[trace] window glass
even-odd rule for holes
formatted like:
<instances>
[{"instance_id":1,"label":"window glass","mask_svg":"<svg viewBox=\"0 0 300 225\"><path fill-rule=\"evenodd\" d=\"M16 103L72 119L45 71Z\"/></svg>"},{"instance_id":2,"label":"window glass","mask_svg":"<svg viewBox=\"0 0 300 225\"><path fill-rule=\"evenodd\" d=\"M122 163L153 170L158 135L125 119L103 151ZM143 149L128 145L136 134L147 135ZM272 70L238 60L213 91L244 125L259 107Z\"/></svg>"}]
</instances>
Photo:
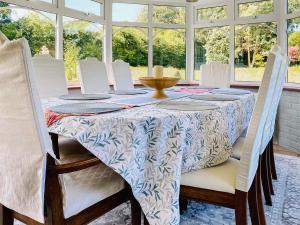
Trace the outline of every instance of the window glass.
<instances>
[{"instance_id":1,"label":"window glass","mask_svg":"<svg viewBox=\"0 0 300 225\"><path fill-rule=\"evenodd\" d=\"M276 43L277 41L277 27L275 23L259 23L261 24L241 25L237 25L235 28L235 79L239 81L261 81L263 75L269 52Z\"/></svg>"},{"instance_id":2,"label":"window glass","mask_svg":"<svg viewBox=\"0 0 300 225\"><path fill-rule=\"evenodd\" d=\"M273 13L274 9L273 0L266 0L262 1L252 2L239 4L239 17L244 17L255 16L263 14L269 14Z\"/></svg>"},{"instance_id":3,"label":"window glass","mask_svg":"<svg viewBox=\"0 0 300 225\"><path fill-rule=\"evenodd\" d=\"M186 21L185 14L185 7L164 6L163 6L153 6L153 23L162 24L185 24L185 19Z\"/></svg>"},{"instance_id":4,"label":"window glass","mask_svg":"<svg viewBox=\"0 0 300 225\"><path fill-rule=\"evenodd\" d=\"M53 1L54 0L40 0L48 3L51 3L52 5Z\"/></svg>"},{"instance_id":5,"label":"window glass","mask_svg":"<svg viewBox=\"0 0 300 225\"><path fill-rule=\"evenodd\" d=\"M148 30L145 28L123 27L113 27L113 60L117 60L119 59L124 61L130 64L131 68L131 72L133 80L138 80L139 76L140 77L148 76L148 44L147 40L148 34Z\"/></svg>"},{"instance_id":6,"label":"window glass","mask_svg":"<svg viewBox=\"0 0 300 225\"><path fill-rule=\"evenodd\" d=\"M195 59L194 66L194 80L199 80L200 76L200 69L201 65L211 62L219 62L227 64L229 63L229 27L225 25L225 27L203 28L195 30L195 48L194 55L195 53L194 61Z\"/></svg>"},{"instance_id":7,"label":"window glass","mask_svg":"<svg viewBox=\"0 0 300 225\"><path fill-rule=\"evenodd\" d=\"M227 6L220 6L216 7L202 8L197 10L197 19L198 21L205 20L215 20L226 19L228 16Z\"/></svg>"},{"instance_id":8,"label":"window glass","mask_svg":"<svg viewBox=\"0 0 300 225\"><path fill-rule=\"evenodd\" d=\"M112 20L115 22L137 22L146 23L148 20L148 5L135 4L119 3L113 3L112 8L113 6L112 13Z\"/></svg>"},{"instance_id":9,"label":"window glass","mask_svg":"<svg viewBox=\"0 0 300 225\"><path fill-rule=\"evenodd\" d=\"M65 6L68 8L84 12L85 13L90 13L99 16L101 15L101 10L102 4L98 2L91 0L65 0Z\"/></svg>"},{"instance_id":10,"label":"window glass","mask_svg":"<svg viewBox=\"0 0 300 225\"><path fill-rule=\"evenodd\" d=\"M292 13L296 11L300 11L300 1L298 0L288 0L288 12L291 13Z\"/></svg>"},{"instance_id":11,"label":"window glass","mask_svg":"<svg viewBox=\"0 0 300 225\"><path fill-rule=\"evenodd\" d=\"M39 11L34 11L26 9L12 8L7 8L8 4L0 1L0 29L10 40L17 39L23 37L28 40L32 55L41 54L50 54L55 57L55 31L56 15Z\"/></svg>"},{"instance_id":12,"label":"window glass","mask_svg":"<svg viewBox=\"0 0 300 225\"><path fill-rule=\"evenodd\" d=\"M103 38L103 25L98 24L76 19L65 17L63 19L64 33L63 31L64 39L64 58L65 64L66 74L68 81L78 81L77 66L77 61L89 57L95 57L100 60L102 60Z\"/></svg>"},{"instance_id":13,"label":"window glass","mask_svg":"<svg viewBox=\"0 0 300 225\"><path fill-rule=\"evenodd\" d=\"M182 80L186 79L185 78L186 58L185 29L164 29L158 28L154 30L154 34L153 59L154 65L160 65L164 67L164 76L175 76L179 72Z\"/></svg>"},{"instance_id":14,"label":"window glass","mask_svg":"<svg viewBox=\"0 0 300 225\"><path fill-rule=\"evenodd\" d=\"M300 83L300 17L288 20L288 53L290 60L290 64L288 74L288 82L296 83Z\"/></svg>"}]
</instances>

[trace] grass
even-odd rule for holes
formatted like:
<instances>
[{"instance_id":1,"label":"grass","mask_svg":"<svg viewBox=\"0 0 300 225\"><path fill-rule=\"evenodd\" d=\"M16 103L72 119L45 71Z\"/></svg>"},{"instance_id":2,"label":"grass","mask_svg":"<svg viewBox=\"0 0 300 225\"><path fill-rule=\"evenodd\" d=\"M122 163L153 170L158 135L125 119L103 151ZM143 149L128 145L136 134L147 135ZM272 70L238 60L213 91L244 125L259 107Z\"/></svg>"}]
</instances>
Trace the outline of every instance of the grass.
<instances>
[{"instance_id":1,"label":"grass","mask_svg":"<svg viewBox=\"0 0 300 225\"><path fill-rule=\"evenodd\" d=\"M250 81L254 82L257 81L261 81L264 72L264 68L262 67L258 68L236 68L235 71L235 80L238 81ZM292 66L294 67L289 67L288 78L288 82L291 83L300 83L300 66ZM195 74L195 80L199 80L200 75L200 71L196 69Z\"/></svg>"},{"instance_id":2,"label":"grass","mask_svg":"<svg viewBox=\"0 0 300 225\"><path fill-rule=\"evenodd\" d=\"M131 71L133 79L134 80L138 80L139 77L148 76L148 67L131 67ZM181 79L184 80L186 79L185 73L185 69L179 69L172 67L165 67L164 70L164 76L169 76L173 77L176 73L178 71L179 71Z\"/></svg>"},{"instance_id":3,"label":"grass","mask_svg":"<svg viewBox=\"0 0 300 225\"><path fill-rule=\"evenodd\" d=\"M236 68L235 71L235 80L238 81L261 81L264 72L264 68L260 67L262 68ZM292 66L294 67L289 67L288 80L289 83L300 83L300 66ZM147 76L148 74L148 67L131 67L131 71L133 79L134 80L138 80L139 77ZM166 67L168 68L164 68L164 75L167 76L174 76L177 71L179 71L181 76L181 79L184 80L186 79L186 74L185 69L179 69L171 67ZM200 71L199 70L195 70L194 74L194 78L195 80L199 80L200 75ZM77 80L71 81L74 82L78 82L78 78Z\"/></svg>"}]
</instances>

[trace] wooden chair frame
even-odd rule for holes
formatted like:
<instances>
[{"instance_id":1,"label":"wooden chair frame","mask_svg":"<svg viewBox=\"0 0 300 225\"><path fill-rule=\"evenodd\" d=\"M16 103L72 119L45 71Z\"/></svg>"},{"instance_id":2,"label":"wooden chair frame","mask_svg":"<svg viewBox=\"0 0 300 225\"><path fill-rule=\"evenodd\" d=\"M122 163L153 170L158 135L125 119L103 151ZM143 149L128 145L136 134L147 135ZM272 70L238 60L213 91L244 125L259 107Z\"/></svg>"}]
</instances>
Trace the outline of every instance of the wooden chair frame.
<instances>
[{"instance_id":1,"label":"wooden chair frame","mask_svg":"<svg viewBox=\"0 0 300 225\"><path fill-rule=\"evenodd\" d=\"M63 195L59 179L59 175L80 171L103 163L98 158L91 156L90 158L70 163L57 165L54 158L47 154L46 186L45 195L45 225L80 225L85 225L115 208L130 199L131 203L132 225L141 225L141 211L139 203L135 199L128 184L127 183L125 188L117 193L85 209L79 213L68 218L64 218L63 203ZM44 225L26 216L20 214L3 206L3 224L8 225L13 225L15 219L16 219L28 225ZM59 159L59 154L58 135L54 134L51 134L52 143L54 152Z\"/></svg>"}]
</instances>

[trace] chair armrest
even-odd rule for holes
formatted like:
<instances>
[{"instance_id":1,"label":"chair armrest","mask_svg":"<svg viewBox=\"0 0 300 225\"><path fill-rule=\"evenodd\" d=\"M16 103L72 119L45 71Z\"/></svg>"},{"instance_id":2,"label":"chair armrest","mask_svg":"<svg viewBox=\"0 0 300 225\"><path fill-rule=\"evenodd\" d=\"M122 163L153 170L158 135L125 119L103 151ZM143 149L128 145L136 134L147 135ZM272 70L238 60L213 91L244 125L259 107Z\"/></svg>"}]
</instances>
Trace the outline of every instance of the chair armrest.
<instances>
[{"instance_id":1,"label":"chair armrest","mask_svg":"<svg viewBox=\"0 0 300 225\"><path fill-rule=\"evenodd\" d=\"M56 175L70 173L78 171L101 164L102 163L99 159L95 157L91 157L91 158L86 159L70 163L58 165L53 165L49 166L48 171L50 174L58 174Z\"/></svg>"}]
</instances>

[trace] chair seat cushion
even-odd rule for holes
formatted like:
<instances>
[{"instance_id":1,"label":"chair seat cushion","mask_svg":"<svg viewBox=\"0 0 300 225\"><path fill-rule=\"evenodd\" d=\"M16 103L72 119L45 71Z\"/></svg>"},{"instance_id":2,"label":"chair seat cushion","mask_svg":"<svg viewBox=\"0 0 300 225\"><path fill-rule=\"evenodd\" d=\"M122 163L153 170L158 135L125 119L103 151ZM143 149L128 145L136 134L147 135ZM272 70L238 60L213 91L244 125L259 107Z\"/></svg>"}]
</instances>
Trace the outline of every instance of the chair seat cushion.
<instances>
[{"instance_id":1,"label":"chair seat cushion","mask_svg":"<svg viewBox=\"0 0 300 225\"><path fill-rule=\"evenodd\" d=\"M123 179L116 173L110 168L103 164L102 164L79 171L67 174L60 175L60 181L62 188L63 197L64 215L66 219L72 216L77 214L83 210L117 193L125 188L125 183ZM86 159L91 156L88 154L77 154L71 155L64 156L58 163L64 164L81 160Z\"/></svg>"},{"instance_id":2,"label":"chair seat cushion","mask_svg":"<svg viewBox=\"0 0 300 225\"><path fill-rule=\"evenodd\" d=\"M234 194L236 185L236 178L239 168L239 160L233 159L232 158L221 164L214 167L202 169L200 170L188 173L182 175L181 180L181 185L198 188L216 191L229 193Z\"/></svg>"},{"instance_id":3,"label":"chair seat cushion","mask_svg":"<svg viewBox=\"0 0 300 225\"><path fill-rule=\"evenodd\" d=\"M233 147L233 151L231 157L236 159L240 160L241 156L242 156L243 146L245 141L245 137L240 137L235 143Z\"/></svg>"}]
</instances>

